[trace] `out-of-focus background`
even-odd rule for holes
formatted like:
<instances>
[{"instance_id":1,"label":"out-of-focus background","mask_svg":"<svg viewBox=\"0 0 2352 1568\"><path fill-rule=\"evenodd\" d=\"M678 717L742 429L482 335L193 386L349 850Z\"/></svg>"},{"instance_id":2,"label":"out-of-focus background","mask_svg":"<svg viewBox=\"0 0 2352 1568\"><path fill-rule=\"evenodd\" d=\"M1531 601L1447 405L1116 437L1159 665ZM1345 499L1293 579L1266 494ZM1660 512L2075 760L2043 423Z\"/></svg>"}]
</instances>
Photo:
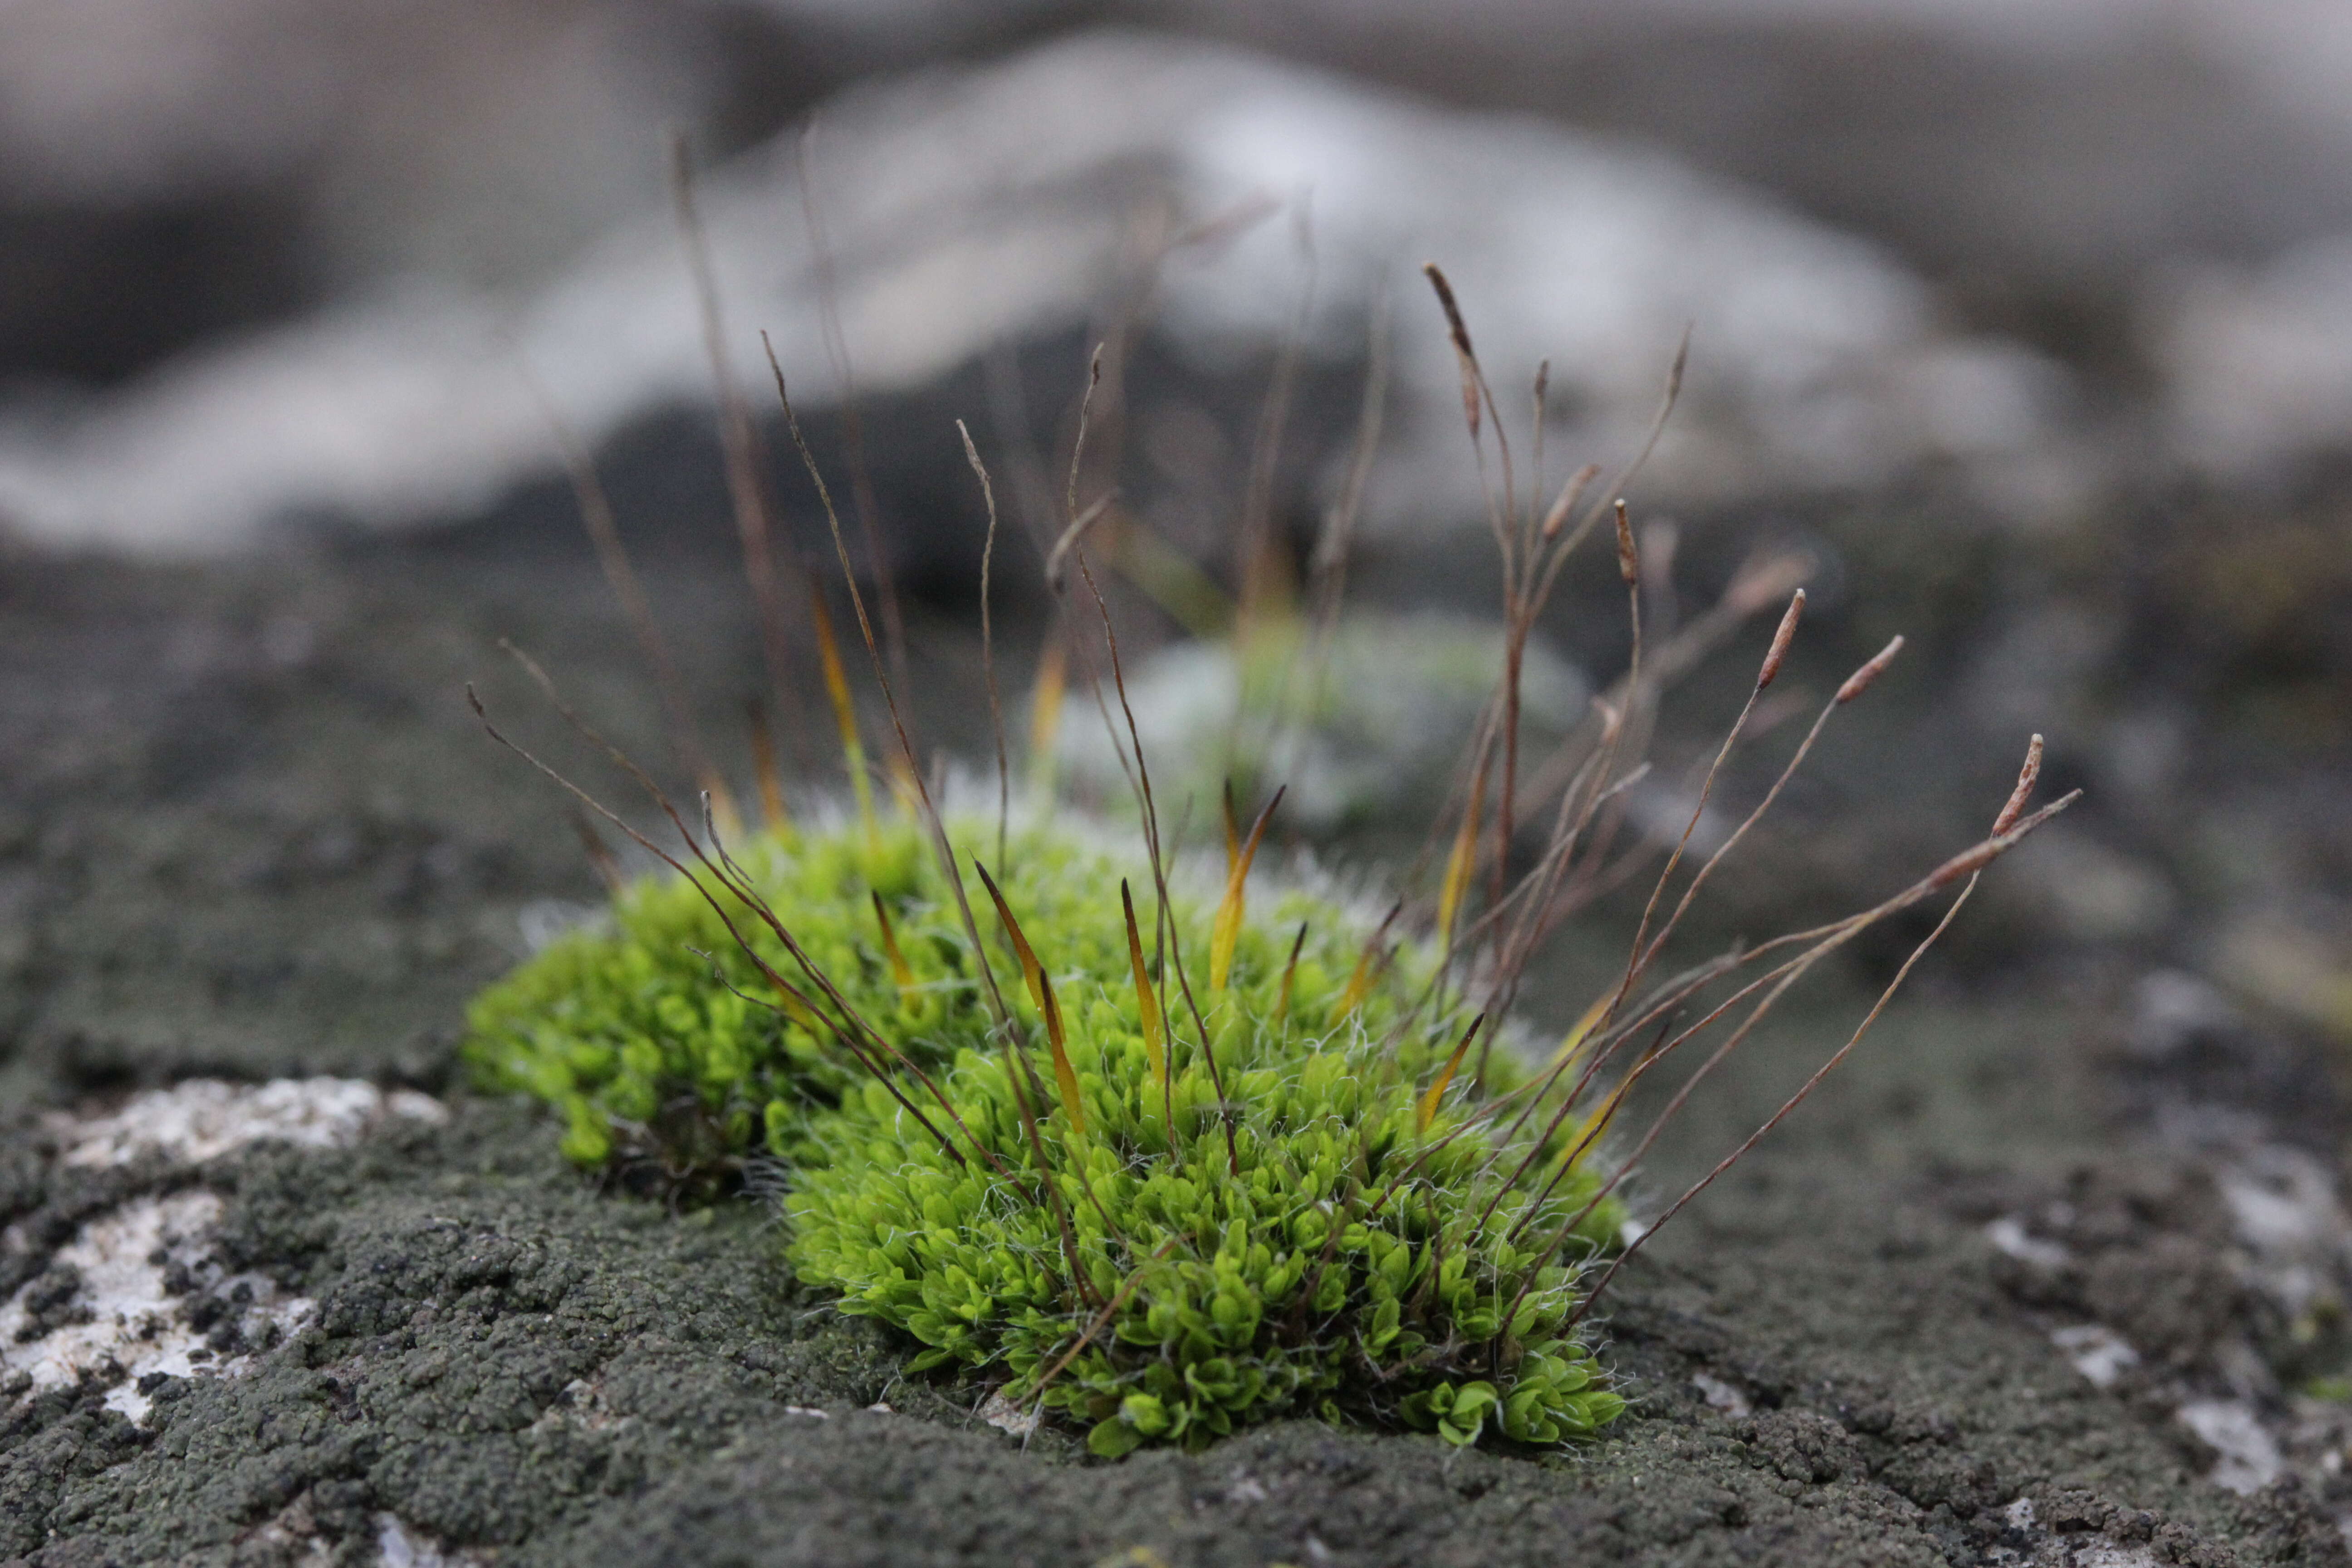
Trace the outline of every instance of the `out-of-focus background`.
<instances>
[{"instance_id":1,"label":"out-of-focus background","mask_svg":"<svg viewBox=\"0 0 2352 1568\"><path fill-rule=\"evenodd\" d=\"M0 504L23 537L179 552L233 549L287 516L395 527L468 515L546 466L539 421L503 368L520 351L600 437L701 391L666 209L662 128L677 128L712 174L711 221L734 310L803 359L816 334L793 132L811 118L855 362L875 390L935 384L997 343L1034 341L1100 314L1149 223L1195 224L1255 195L1309 205L1323 263L1310 342L1326 362L1347 357L1367 300L1425 253L1456 268L1487 342L1514 362L1550 354L1570 402L1603 429L1646 396L1682 322L1696 322L1697 394L1659 481L1707 497L1864 488L1943 468L2016 526L2058 530L2105 498L2189 479L2274 494L2340 446L2351 414L2352 26L2319 0L2249 7L2096 0L1741 0L1414 6L1377 0L850 5L814 0L377 7L27 0L0 17L0 227L7 269L0 294ZM1279 224L1171 277L1164 307L1197 355L1243 352L1282 330L1299 282ZM1447 372L1405 353L1408 386L1434 386ZM1426 347L1431 328L1415 304L1405 342Z\"/></svg>"}]
</instances>

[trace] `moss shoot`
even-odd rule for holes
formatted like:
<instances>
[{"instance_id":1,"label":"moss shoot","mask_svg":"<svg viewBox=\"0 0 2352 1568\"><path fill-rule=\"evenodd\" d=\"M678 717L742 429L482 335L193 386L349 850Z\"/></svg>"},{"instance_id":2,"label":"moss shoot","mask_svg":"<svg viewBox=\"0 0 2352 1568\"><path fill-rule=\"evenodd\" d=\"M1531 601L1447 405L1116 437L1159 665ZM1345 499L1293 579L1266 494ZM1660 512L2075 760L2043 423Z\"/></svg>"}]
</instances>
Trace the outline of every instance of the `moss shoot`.
<instances>
[{"instance_id":1,"label":"moss shoot","mask_svg":"<svg viewBox=\"0 0 2352 1568\"><path fill-rule=\"evenodd\" d=\"M1248 1423L1293 1413L1548 1445L1595 1431L1622 1408L1575 1329L1583 1268L1622 1218L1586 1165L1582 1120L1554 1116L1553 1094L1437 988L1438 955L1412 941L1392 945L1342 904L1302 890L1245 907L1246 857L1215 904L1175 889L1163 916L1147 862L1064 825L1016 833L988 893L965 876L997 1005L946 875L917 826L904 821L760 837L738 854L744 881L830 986L815 1009L784 999L768 973L806 974L751 903L710 879L646 879L618 896L610 929L563 937L476 1003L466 1052L484 1089L531 1093L561 1110L572 1160L711 1190L762 1158L784 1169L787 1253L799 1276L912 1337L911 1370L943 1367L1086 1425L1094 1452L1112 1457L1150 1441L1197 1447ZM995 848L993 825L961 824L948 834L966 870Z\"/></svg>"}]
</instances>

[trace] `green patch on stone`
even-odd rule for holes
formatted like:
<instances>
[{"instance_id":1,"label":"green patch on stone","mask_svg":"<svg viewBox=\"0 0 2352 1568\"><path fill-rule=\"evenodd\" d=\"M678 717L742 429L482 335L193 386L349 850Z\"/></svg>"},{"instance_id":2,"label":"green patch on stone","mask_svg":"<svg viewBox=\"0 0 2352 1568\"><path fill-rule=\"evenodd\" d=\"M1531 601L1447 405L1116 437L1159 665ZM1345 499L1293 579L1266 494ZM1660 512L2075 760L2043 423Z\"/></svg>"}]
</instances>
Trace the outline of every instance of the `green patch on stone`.
<instances>
[{"instance_id":1,"label":"green patch on stone","mask_svg":"<svg viewBox=\"0 0 2352 1568\"><path fill-rule=\"evenodd\" d=\"M563 937L475 1004L467 1056L483 1088L537 1095L564 1116L566 1154L587 1167L656 1166L673 1183L714 1185L761 1155L786 1167L787 1254L800 1278L912 1337L911 1372L943 1366L1086 1425L1094 1451L1113 1457L1151 1441L1197 1447L1244 1425L1298 1412L1433 1431L1463 1445L1487 1435L1545 1445L1592 1433L1622 1408L1575 1329L1583 1265L1613 1237L1622 1213L1584 1165L1585 1145L1507 1048L1462 1050L1473 1021L1436 989L1437 955L1410 941L1391 952L1353 912L1320 895L1290 890L1239 921L1227 965L1214 961L1215 911L1178 891L1162 932L1147 862L1051 824L1023 830L992 872L1039 970L1034 977L974 879L969 891L1010 1027L998 1027L954 893L915 826L904 823L759 837L739 854L747 884L839 995L826 999L749 901L670 876L635 883L617 899L610 930ZM887 1046L881 1075L860 1065L822 1021L777 998L763 964ZM992 829L969 824L950 832L963 865L994 850ZM1132 946L1121 886L1140 890Z\"/></svg>"}]
</instances>

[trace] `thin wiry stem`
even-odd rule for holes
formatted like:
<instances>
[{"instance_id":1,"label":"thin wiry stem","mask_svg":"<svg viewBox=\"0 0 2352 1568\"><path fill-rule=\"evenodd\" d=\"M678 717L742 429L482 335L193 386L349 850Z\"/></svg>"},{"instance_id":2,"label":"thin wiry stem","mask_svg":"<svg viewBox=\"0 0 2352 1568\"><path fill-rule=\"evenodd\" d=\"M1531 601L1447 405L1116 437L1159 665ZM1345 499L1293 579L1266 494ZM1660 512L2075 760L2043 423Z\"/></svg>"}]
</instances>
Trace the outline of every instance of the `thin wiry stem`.
<instances>
[{"instance_id":1,"label":"thin wiry stem","mask_svg":"<svg viewBox=\"0 0 2352 1568\"><path fill-rule=\"evenodd\" d=\"M850 563L838 516L830 491L801 431L772 342L763 331L761 337L791 437L817 491L867 650L937 855L952 891L983 983L984 994L1000 1028L1012 1017L1004 1004L972 915L961 873L929 787L922 779L904 719L886 668Z\"/></svg>"},{"instance_id":2,"label":"thin wiry stem","mask_svg":"<svg viewBox=\"0 0 2352 1568\"><path fill-rule=\"evenodd\" d=\"M1150 1266L1163 1259L1182 1237L1171 1237L1135 1269L1070 1347L1020 1396L1024 1400L1039 1395L1098 1335L1143 1279Z\"/></svg>"},{"instance_id":3,"label":"thin wiry stem","mask_svg":"<svg viewBox=\"0 0 2352 1568\"><path fill-rule=\"evenodd\" d=\"M1205 1019L1191 986L1167 877L1168 857L1161 851L1156 807L1139 732L1123 676L1123 665L1114 623L1080 542L1077 487L1085 456L1094 394L1099 383L1102 348L1094 354L1087 390L1080 405L1076 437L1073 449L1066 500L1072 523L1066 535L1103 628L1112 672L1135 763L1132 783L1142 806L1147 845L1168 948L1168 959L1194 1026L1203 1060L1218 1100L1232 1173L1240 1173L1234 1110L1226 1095ZM1100 682L1089 656L1086 658L1087 676L1100 705ZM1074 636L1068 645L1083 651L1085 646ZM1115 729L1110 736L1116 752L1119 742ZM1172 1028L1168 1032L1171 1046L1177 1036ZM1054 585L1049 562L1048 583Z\"/></svg>"},{"instance_id":4,"label":"thin wiry stem","mask_svg":"<svg viewBox=\"0 0 2352 1568\"><path fill-rule=\"evenodd\" d=\"M1385 419L1390 357L1388 297L1384 287L1376 300L1370 333L1367 371L1356 432L1345 477L1338 497L1329 510L1311 563L1319 649L1308 711L1319 705L1321 684L1328 668L1330 643L1337 627L1354 536Z\"/></svg>"},{"instance_id":5,"label":"thin wiry stem","mask_svg":"<svg viewBox=\"0 0 2352 1568\"><path fill-rule=\"evenodd\" d=\"M1694 1184L1654 1223L1628 1244L1575 1310L1564 1328L1570 1329L1587 1314L1622 1268L1650 1237L1749 1151L1817 1089L1822 1080L1851 1053L1876 1021L1919 960L1950 925L1978 884L1973 875L1929 934L1911 952L1846 1043L1822 1063L1782 1105L1740 1144Z\"/></svg>"},{"instance_id":6,"label":"thin wiry stem","mask_svg":"<svg viewBox=\"0 0 2352 1568\"><path fill-rule=\"evenodd\" d=\"M1303 277L1293 314L1280 343L1255 434L1236 537L1235 580L1239 586L1234 637L1237 647L1244 647L1268 611L1278 544L1272 532L1273 489L1293 401L1300 351L1313 310L1318 272L1310 224L1303 195L1297 208L1297 239L1303 261Z\"/></svg>"},{"instance_id":7,"label":"thin wiry stem","mask_svg":"<svg viewBox=\"0 0 2352 1568\"><path fill-rule=\"evenodd\" d=\"M1833 698L1823 708L1765 796L1727 838L1710 854L1683 894L1671 916L1640 956L1640 964L1645 969L1676 928L1717 866L1727 857L1774 805L1790 779L1807 757L1832 713L1849 699ZM1899 649L1903 639L1896 637L1882 658Z\"/></svg>"},{"instance_id":8,"label":"thin wiry stem","mask_svg":"<svg viewBox=\"0 0 2352 1568\"><path fill-rule=\"evenodd\" d=\"M1630 1173L1701 1081L1732 1053L1794 984L1817 963L1881 921L1931 896L1965 877L1973 879L1988 865L2080 798L2078 790L1951 858L1933 872L1881 904L1815 932L1793 933L1756 949L1757 953L1790 942L1819 937L1801 953L1746 988L1664 1048L1668 1052L1768 980L1773 982L1764 996L1662 1110L1639 1145L1580 1212L1565 1223L1537 1267L1547 1266L1570 1234ZM1929 944L1948 924L1961 900L1958 900L1927 940L1915 952L1846 1046L1830 1058L1780 1111L1684 1198L1685 1202L1787 1115L1856 1045ZM1635 1074L1647 1070L1652 1059L1636 1067Z\"/></svg>"},{"instance_id":9,"label":"thin wiry stem","mask_svg":"<svg viewBox=\"0 0 2352 1568\"><path fill-rule=\"evenodd\" d=\"M761 477L764 457L729 353L720 299L706 233L695 203L693 172L683 136L673 136L670 144L672 189L677 218L687 256L718 405L724 468L747 578L754 599L763 654L779 713L795 713L789 636L774 563L772 515Z\"/></svg>"},{"instance_id":10,"label":"thin wiry stem","mask_svg":"<svg viewBox=\"0 0 2352 1568\"><path fill-rule=\"evenodd\" d=\"M1169 945L1169 963L1193 1023L1204 1063L1220 1106L1231 1172L1239 1175L1235 1110L1226 1094L1205 1018L1191 987L1167 878L1167 858L1160 851L1155 806L1139 735L1123 677L1123 667L1114 625L1082 547L1074 552L1083 579L1094 602L1105 633L1115 684L1136 761L1136 786L1144 809L1147 841L1158 899L1166 916L1165 931ZM1088 658L1087 676L1099 694L1099 681ZM1171 1045L1177 1035L1172 1028L1168 1032Z\"/></svg>"},{"instance_id":11,"label":"thin wiry stem","mask_svg":"<svg viewBox=\"0 0 2352 1568\"><path fill-rule=\"evenodd\" d=\"M1616 506L1619 567L1629 597L1629 668L1624 679L1627 707L1617 721L1605 725L1601 748L1601 764L1591 773L1592 788L1598 792L1615 766L1619 745L1627 728L1623 721L1642 700L1642 662L1643 647L1639 562L1622 500ZM1484 1085L1492 1038L1482 1048L1475 1081ZM1604 798L1596 792L1585 807L1576 814L1578 821L1586 821Z\"/></svg>"},{"instance_id":12,"label":"thin wiry stem","mask_svg":"<svg viewBox=\"0 0 2352 1568\"><path fill-rule=\"evenodd\" d=\"M677 859L579 786L496 728L470 683L466 693L477 717L490 736L571 794L576 800L608 821L694 886L712 909L730 936L782 996L825 1023L828 1029L936 1141L957 1165L965 1163L962 1154L898 1087L893 1078L861 1048L853 1034L831 1017L809 996L778 973L752 947L713 893ZM701 851L664 797L663 805L699 859ZM713 875L740 899L740 894L730 879L712 867ZM965 1129L966 1136L979 1152L993 1164L993 1156ZM934 1085L930 1090L951 1117L954 1113ZM781 927L770 914L766 919L772 931ZM795 953L806 968L806 958ZM883 1041L895 1054L896 1047Z\"/></svg>"},{"instance_id":13,"label":"thin wiry stem","mask_svg":"<svg viewBox=\"0 0 2352 1568\"><path fill-rule=\"evenodd\" d=\"M1706 774L1696 804L1669 858L1660 873L1640 919L1628 957L1625 972L1611 1011L1622 1002L1658 946L1663 945L1672 928L1659 931L1656 943L1644 946L1659 903L1683 858L1712 797L1715 784L1760 698L1777 676L1806 604L1804 591L1799 588L1791 599L1749 695L1724 738ZM1676 921L1688 906L1687 898L1673 913Z\"/></svg>"},{"instance_id":14,"label":"thin wiry stem","mask_svg":"<svg viewBox=\"0 0 2352 1568\"><path fill-rule=\"evenodd\" d=\"M992 483L963 420L956 422L969 463L982 487L988 520L981 573L980 595L982 638L982 659L999 785L997 858L1000 865L1006 865L1009 815L1009 764L999 688L995 670L991 613L991 575L999 520Z\"/></svg>"},{"instance_id":15,"label":"thin wiry stem","mask_svg":"<svg viewBox=\"0 0 2352 1568\"><path fill-rule=\"evenodd\" d=\"M840 309L838 284L820 197L815 154L819 121L812 115L795 143L803 211L810 239L819 306L821 338L840 389L844 454L850 472L852 498L876 583L886 646L893 673L901 688L911 689L905 626L892 559L881 538L879 509L864 446L862 402Z\"/></svg>"},{"instance_id":16,"label":"thin wiry stem","mask_svg":"<svg viewBox=\"0 0 2352 1568\"><path fill-rule=\"evenodd\" d=\"M525 363L521 375L547 420L563 462L580 516L610 589L620 605L655 680L678 761L703 788L716 788L719 775L702 740L684 683L618 530L614 510L591 456L535 374Z\"/></svg>"}]
</instances>

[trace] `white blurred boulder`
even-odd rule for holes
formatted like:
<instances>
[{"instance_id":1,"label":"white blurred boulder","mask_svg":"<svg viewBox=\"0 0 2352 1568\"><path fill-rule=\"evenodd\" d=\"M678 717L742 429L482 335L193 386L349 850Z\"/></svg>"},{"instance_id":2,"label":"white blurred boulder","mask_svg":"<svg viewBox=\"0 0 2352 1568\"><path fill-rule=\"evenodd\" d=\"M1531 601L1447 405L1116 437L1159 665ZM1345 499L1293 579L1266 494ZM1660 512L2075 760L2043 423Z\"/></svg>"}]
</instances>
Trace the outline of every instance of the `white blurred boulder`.
<instances>
[{"instance_id":1,"label":"white blurred boulder","mask_svg":"<svg viewBox=\"0 0 2352 1568\"><path fill-rule=\"evenodd\" d=\"M2352 450L2352 235L2309 243L2260 265L2183 267L2151 290L2143 313L2150 348L2164 374L2168 438L2186 462L2224 479L2257 478L2308 454Z\"/></svg>"},{"instance_id":2,"label":"white blurred boulder","mask_svg":"<svg viewBox=\"0 0 2352 1568\"><path fill-rule=\"evenodd\" d=\"M1120 32L1061 39L989 66L929 70L853 90L825 113L819 160L846 339L864 390L920 389L1004 342L1088 330L1135 248L1142 214L1200 221L1257 195L1307 205L1319 268L1311 352L1358 354L1375 294L1395 298L1397 408L1369 525L1450 524L1475 515L1475 493L1450 355L1413 266L1434 258L1451 270L1506 410L1520 410L1538 358L1552 359L1557 451L1609 459L1636 446L1684 326L1695 331L1689 389L1649 482L1653 497L1715 500L1874 484L1922 462L1952 461L1998 501L2047 508L2067 493L2063 377L2019 347L1943 331L1922 286L1881 252L1654 152L1598 142L1530 121L1443 110L1232 50ZM87 404L0 412L0 523L37 541L177 553L236 549L291 517L394 528L474 513L509 486L551 472L554 448L514 363L527 360L592 440L656 411L709 396L691 294L667 214L651 210L622 222L579 266L530 291L475 294L449 282L386 293L193 354ZM736 371L760 407L770 404L753 330L766 328L809 404L834 394L790 140L744 157L707 181L703 203L730 316ZM1242 363L1285 331L1303 281L1290 225L1274 221L1170 268L1161 306L1168 340L1215 363Z\"/></svg>"}]
</instances>

